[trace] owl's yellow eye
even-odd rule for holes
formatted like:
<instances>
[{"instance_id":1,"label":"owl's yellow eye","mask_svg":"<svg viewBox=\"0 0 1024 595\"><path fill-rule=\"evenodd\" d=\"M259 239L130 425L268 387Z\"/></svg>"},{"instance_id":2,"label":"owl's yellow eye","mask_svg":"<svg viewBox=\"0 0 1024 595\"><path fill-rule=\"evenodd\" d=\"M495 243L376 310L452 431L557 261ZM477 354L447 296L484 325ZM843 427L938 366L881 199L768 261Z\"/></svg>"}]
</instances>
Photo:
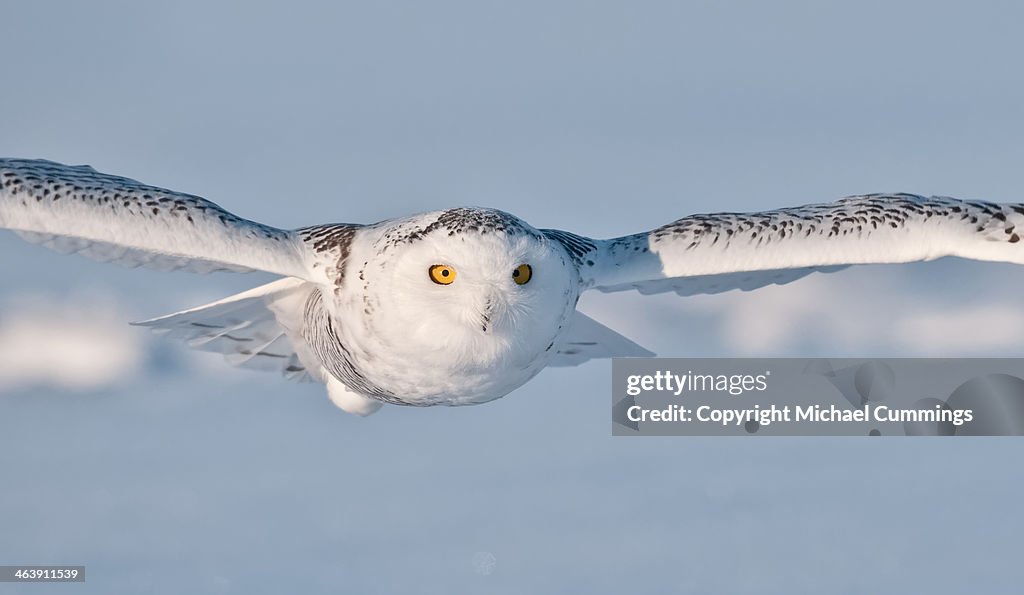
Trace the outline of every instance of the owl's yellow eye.
<instances>
[{"instance_id":1,"label":"owl's yellow eye","mask_svg":"<svg viewBox=\"0 0 1024 595\"><path fill-rule=\"evenodd\" d=\"M456 277L456 272L454 268L447 265L436 264L431 266L428 270L429 278L435 283L443 285L449 285L453 283Z\"/></svg>"},{"instance_id":2,"label":"owl's yellow eye","mask_svg":"<svg viewBox=\"0 0 1024 595\"><path fill-rule=\"evenodd\" d=\"M516 284L523 285L529 282L532 277L532 267L528 264L521 264L514 269L511 276Z\"/></svg>"}]
</instances>

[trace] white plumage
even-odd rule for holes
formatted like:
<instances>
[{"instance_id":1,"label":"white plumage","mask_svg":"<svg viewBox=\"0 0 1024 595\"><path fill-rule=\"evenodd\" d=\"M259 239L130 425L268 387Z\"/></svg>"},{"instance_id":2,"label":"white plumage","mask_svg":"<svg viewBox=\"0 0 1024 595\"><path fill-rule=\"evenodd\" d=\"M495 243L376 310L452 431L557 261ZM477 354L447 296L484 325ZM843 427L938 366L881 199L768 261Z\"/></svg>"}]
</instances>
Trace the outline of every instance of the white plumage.
<instances>
[{"instance_id":1,"label":"white plumage","mask_svg":"<svg viewBox=\"0 0 1024 595\"><path fill-rule=\"evenodd\" d=\"M334 224L285 231L237 217L207 200L100 173L87 166L67 166L44 160L0 160L0 226L57 250L121 264L203 272L265 270L285 278L211 304L140 323L184 340L194 348L223 353L233 365L279 371L290 379L324 382L332 401L344 410L367 416L385 403L409 405L466 405L494 400L522 385L546 366L575 365L592 358L651 355L640 346L575 310L579 295L587 289L692 295L786 283L815 271L833 271L852 264L906 262L952 256L1023 264L1024 206L899 194L852 197L833 203L746 214L731 213L689 216L652 231L608 240L595 240L560 230L538 230L509 214L491 209L457 208L368 225Z\"/></svg>"}]
</instances>

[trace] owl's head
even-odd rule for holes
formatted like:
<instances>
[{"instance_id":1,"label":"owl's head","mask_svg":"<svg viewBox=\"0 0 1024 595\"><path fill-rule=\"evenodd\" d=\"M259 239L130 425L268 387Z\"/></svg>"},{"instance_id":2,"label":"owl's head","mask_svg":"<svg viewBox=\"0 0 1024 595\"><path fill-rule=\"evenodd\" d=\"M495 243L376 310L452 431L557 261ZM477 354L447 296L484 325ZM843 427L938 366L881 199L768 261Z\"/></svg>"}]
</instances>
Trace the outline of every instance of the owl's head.
<instances>
[{"instance_id":1,"label":"owl's head","mask_svg":"<svg viewBox=\"0 0 1024 595\"><path fill-rule=\"evenodd\" d=\"M563 246L512 215L497 210L461 208L421 215L382 226L372 249L377 257L362 270L364 295L373 295L366 318L373 331L389 341L392 352L439 353L447 360L473 365L525 366L549 348L575 308L578 295L578 274Z\"/></svg>"}]
</instances>

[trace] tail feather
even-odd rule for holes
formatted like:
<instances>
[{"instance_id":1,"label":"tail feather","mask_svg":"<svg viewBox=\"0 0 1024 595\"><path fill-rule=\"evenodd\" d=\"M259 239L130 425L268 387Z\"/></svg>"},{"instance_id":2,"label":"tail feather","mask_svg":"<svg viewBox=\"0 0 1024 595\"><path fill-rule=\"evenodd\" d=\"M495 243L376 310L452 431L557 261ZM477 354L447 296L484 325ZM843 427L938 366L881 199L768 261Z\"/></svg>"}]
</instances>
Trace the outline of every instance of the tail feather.
<instances>
[{"instance_id":1,"label":"tail feather","mask_svg":"<svg viewBox=\"0 0 1024 595\"><path fill-rule=\"evenodd\" d=\"M591 359L631 357L653 357L655 354L624 336L576 310L566 336L556 345L548 365L555 367L563 367L579 365Z\"/></svg>"},{"instance_id":2,"label":"tail feather","mask_svg":"<svg viewBox=\"0 0 1024 595\"><path fill-rule=\"evenodd\" d=\"M231 365L260 370L279 371L287 378L299 381L325 381L324 373L318 361L309 350L302 335L304 303L314 289L312 284L296 278L285 278L212 303L134 324L151 328L156 332L185 342L191 347L199 350L223 354Z\"/></svg>"}]
</instances>

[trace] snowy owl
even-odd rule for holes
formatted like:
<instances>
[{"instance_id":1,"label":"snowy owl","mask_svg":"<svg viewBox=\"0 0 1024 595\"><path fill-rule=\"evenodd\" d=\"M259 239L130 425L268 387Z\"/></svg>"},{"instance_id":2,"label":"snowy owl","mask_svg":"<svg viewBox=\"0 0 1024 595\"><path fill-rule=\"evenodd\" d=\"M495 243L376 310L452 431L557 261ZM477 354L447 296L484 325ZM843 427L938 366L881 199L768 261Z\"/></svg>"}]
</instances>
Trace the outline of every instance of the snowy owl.
<instances>
[{"instance_id":1,"label":"snowy owl","mask_svg":"<svg viewBox=\"0 0 1024 595\"><path fill-rule=\"evenodd\" d=\"M232 364L281 371L288 378L323 382L333 403L346 411L367 416L386 403L417 406L478 404L505 396L548 366L575 365L589 359L654 354L576 310L580 293L588 289L610 292L635 289L644 294L671 291L683 296L786 283L815 271L832 271L851 264L911 262L949 256L1024 264L1024 206L901 194L858 195L830 203L744 214L725 213L688 216L651 231L600 241L565 231L535 228L511 214L488 208L455 208L369 224L335 223L286 231L243 219L202 198L100 173L88 166L69 166L42 160L0 159L0 227L59 251L127 265L206 272L260 270L283 276L280 280L210 304L139 323L187 341L192 347L224 353Z\"/></svg>"}]
</instances>

